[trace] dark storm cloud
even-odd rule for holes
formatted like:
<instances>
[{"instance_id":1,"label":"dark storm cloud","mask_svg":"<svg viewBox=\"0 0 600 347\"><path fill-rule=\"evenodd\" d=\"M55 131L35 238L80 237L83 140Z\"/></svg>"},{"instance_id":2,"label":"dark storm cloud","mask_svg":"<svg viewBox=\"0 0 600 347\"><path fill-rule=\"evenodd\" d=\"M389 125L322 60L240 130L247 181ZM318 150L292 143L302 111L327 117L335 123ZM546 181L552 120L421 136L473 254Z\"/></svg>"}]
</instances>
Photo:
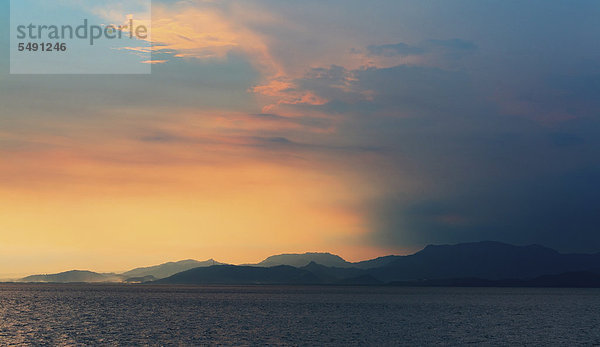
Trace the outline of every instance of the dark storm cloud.
<instances>
[{"instance_id":1,"label":"dark storm cloud","mask_svg":"<svg viewBox=\"0 0 600 347\"><path fill-rule=\"evenodd\" d=\"M420 246L430 243L450 243L488 239L516 243L540 243L565 251L599 251L600 197L600 110L597 77L583 73L569 74L559 71L532 82L530 92L520 99L540 106L511 113L487 89L478 87L481 82L465 69L452 70L420 66L397 66L389 68L368 68L349 71L337 66L327 69L315 69L299 82L303 88L309 89L331 101L319 108L352 119L341 127L342 135L366 146L381 146L387 150L380 152L392 169L367 169L367 174L375 181L385 181L389 192L366 204L373 233L368 238L377 245ZM550 108L568 116L557 121L550 112ZM414 187L406 186L403 181L417 182Z\"/></svg>"},{"instance_id":2,"label":"dark storm cloud","mask_svg":"<svg viewBox=\"0 0 600 347\"><path fill-rule=\"evenodd\" d=\"M433 242L449 243L490 239L516 243L540 243L565 251L578 251L597 252L600 239L598 228L600 221L600 211L598 199L600 192L600 167L596 166L572 171L559 175L552 174L527 177L514 181L490 181L485 184L475 182L462 184L460 193L445 195L425 194L417 199L407 201L399 197L391 197L374 203L371 209L373 225L377 232L373 235L374 241L380 244L407 244L418 245Z\"/></svg>"}]
</instances>

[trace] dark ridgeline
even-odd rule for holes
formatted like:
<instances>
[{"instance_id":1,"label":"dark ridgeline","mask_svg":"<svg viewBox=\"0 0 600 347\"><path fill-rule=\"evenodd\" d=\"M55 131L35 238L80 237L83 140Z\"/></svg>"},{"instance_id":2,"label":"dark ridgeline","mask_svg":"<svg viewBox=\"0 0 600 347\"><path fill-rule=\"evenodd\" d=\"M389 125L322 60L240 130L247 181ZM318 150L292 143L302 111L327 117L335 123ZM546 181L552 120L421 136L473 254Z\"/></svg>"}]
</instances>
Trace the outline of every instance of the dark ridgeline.
<instances>
[{"instance_id":1,"label":"dark ridgeline","mask_svg":"<svg viewBox=\"0 0 600 347\"><path fill-rule=\"evenodd\" d=\"M28 276L20 280L20 282L39 283L113 283L117 282L134 283L142 283L149 282L168 277L183 271L199 267L205 267L224 264L211 259L204 261L186 260L175 262L170 262L155 266L136 268L121 274L113 273L109 273L105 274L88 271L73 270L56 274Z\"/></svg>"},{"instance_id":2,"label":"dark ridgeline","mask_svg":"<svg viewBox=\"0 0 600 347\"><path fill-rule=\"evenodd\" d=\"M154 266L137 268L123 273L124 276L128 278L138 278L142 279L151 276L156 279L160 279L168 277L180 272L199 267L203 267L217 265L223 265L223 263L217 262L215 260L211 259L204 261L197 261L192 259L175 262L170 262Z\"/></svg>"},{"instance_id":3,"label":"dark ridgeline","mask_svg":"<svg viewBox=\"0 0 600 347\"><path fill-rule=\"evenodd\" d=\"M491 280L506 279L527 279L550 274L559 274L567 272L586 271L595 271L600 270L600 254L562 254L554 250L537 245L525 246L515 246L498 242L479 242L454 245L434 246L429 246L414 255L399 257L392 262L382 267L371 269L370 273L381 280L386 281L456 278L478 278Z\"/></svg>"},{"instance_id":4,"label":"dark ridgeline","mask_svg":"<svg viewBox=\"0 0 600 347\"><path fill-rule=\"evenodd\" d=\"M174 275L165 279L154 282L162 285L162 283L169 284L173 283L182 284L283 284L318 284L321 282L319 278L309 271L291 266L284 265L269 267L236 266L230 265L215 265L215 266L191 269Z\"/></svg>"},{"instance_id":5,"label":"dark ridgeline","mask_svg":"<svg viewBox=\"0 0 600 347\"><path fill-rule=\"evenodd\" d=\"M367 285L467 286L568 287L600 287L600 254L562 254L554 250L537 245L517 246L496 242L479 242L454 245L430 246L412 255L404 256L389 256L356 263L348 262L338 256L326 253L286 254L273 256L258 264L239 266L221 264L212 260L201 262L191 260L132 270L121 274L100 274L76 271L53 275L40 275L23 278L23 282L110 282L176 284L310 284Z\"/></svg>"},{"instance_id":6,"label":"dark ridgeline","mask_svg":"<svg viewBox=\"0 0 600 347\"><path fill-rule=\"evenodd\" d=\"M328 253L306 253L302 254L284 254L271 256L254 266L259 266L270 267L280 265L287 265L297 267L302 267L307 265L312 262L331 267L352 267L353 264L336 255Z\"/></svg>"},{"instance_id":7,"label":"dark ridgeline","mask_svg":"<svg viewBox=\"0 0 600 347\"><path fill-rule=\"evenodd\" d=\"M55 274L33 275L21 279L21 282L30 282L53 283L90 283L113 282L121 281L124 278L120 275L112 273L108 274L97 273L90 271L85 271L73 270Z\"/></svg>"},{"instance_id":8,"label":"dark ridgeline","mask_svg":"<svg viewBox=\"0 0 600 347\"><path fill-rule=\"evenodd\" d=\"M321 254L321 259L332 260L341 266L329 266L317 263L315 253L296 255L284 255L268 258L268 265L280 265L276 260L288 264L306 265L293 268L288 265L268 268L262 271L257 267L242 266L214 267L190 270L159 281L156 283L185 284L248 284L252 283L269 284L327 284L372 285L385 284L431 286L501 286L600 287L600 254L562 254L551 249L536 245L528 246L515 246L497 242L479 242L441 246L429 246L421 251L409 256L389 256L358 263L349 263L338 257L327 254ZM291 269L313 274L305 282L301 281L297 271ZM278 274L272 282L268 274Z\"/></svg>"}]
</instances>

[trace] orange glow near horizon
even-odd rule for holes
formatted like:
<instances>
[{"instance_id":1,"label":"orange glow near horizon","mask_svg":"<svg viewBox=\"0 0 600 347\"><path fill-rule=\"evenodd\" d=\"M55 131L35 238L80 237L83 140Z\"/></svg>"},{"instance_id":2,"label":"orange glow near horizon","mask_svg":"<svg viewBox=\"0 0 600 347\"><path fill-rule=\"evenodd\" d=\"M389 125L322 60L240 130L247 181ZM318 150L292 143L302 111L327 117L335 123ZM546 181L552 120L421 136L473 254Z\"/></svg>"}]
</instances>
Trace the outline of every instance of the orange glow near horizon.
<instances>
[{"instance_id":1,"label":"orange glow near horizon","mask_svg":"<svg viewBox=\"0 0 600 347\"><path fill-rule=\"evenodd\" d=\"M189 258L201 260L212 258L229 263L255 263L270 255L286 252L334 251L352 261L383 255L383 250L360 244L366 231L363 215L354 207L369 189L343 170L333 168L316 154L285 150L266 151L251 138L237 134L233 126L241 132L254 130L243 124L249 121L235 114L230 117L206 117L217 121L194 123L194 117L186 116L162 125L161 131L169 131L176 139L144 142L136 138L138 131L125 120L109 129L81 125L55 128L55 136L22 133L19 138L43 144L14 151L1 151L0 174L0 227L3 231L0 274L49 273L77 268L99 271L119 271L133 267ZM105 132L111 133L111 142L100 141ZM18 262L23 256L30 261Z\"/></svg>"}]
</instances>

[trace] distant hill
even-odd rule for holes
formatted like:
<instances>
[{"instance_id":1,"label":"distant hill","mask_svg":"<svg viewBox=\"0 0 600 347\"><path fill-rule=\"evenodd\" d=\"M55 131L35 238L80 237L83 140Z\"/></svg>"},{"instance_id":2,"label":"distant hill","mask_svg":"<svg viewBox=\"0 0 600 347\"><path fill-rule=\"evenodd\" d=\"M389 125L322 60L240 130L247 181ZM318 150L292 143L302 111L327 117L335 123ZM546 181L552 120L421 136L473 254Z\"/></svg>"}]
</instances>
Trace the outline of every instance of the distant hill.
<instances>
[{"instance_id":1,"label":"distant hill","mask_svg":"<svg viewBox=\"0 0 600 347\"><path fill-rule=\"evenodd\" d=\"M157 284L233 284L237 285L252 284L294 284L301 285L324 284L355 285L380 285L382 282L368 274L364 270L353 268L332 268L312 262L304 267L298 268L287 265L281 265L273 267L241 266L213 266L206 268L197 268L176 274L168 278L153 282Z\"/></svg>"},{"instance_id":2,"label":"distant hill","mask_svg":"<svg viewBox=\"0 0 600 347\"><path fill-rule=\"evenodd\" d=\"M351 267L354 265L346 261L339 256L328 253L305 253L303 254L284 254L271 256L256 265L256 266L267 267L271 267L281 265L285 265L297 267L302 267L307 265L312 262L314 262L321 265L333 267Z\"/></svg>"},{"instance_id":3,"label":"distant hill","mask_svg":"<svg viewBox=\"0 0 600 347\"><path fill-rule=\"evenodd\" d=\"M361 269L368 269L380 267L385 266L393 262L398 259L402 258L402 256L390 255L389 256L385 256L369 260L353 263L352 264L353 267Z\"/></svg>"},{"instance_id":4,"label":"distant hill","mask_svg":"<svg viewBox=\"0 0 600 347\"><path fill-rule=\"evenodd\" d=\"M222 264L211 259L203 262L192 260L185 260L177 262L171 262L159 265L134 269L121 274L117 274L113 273L105 274L88 271L83 271L75 270L54 274L32 275L19 280L21 282L61 283L72 283L83 282L88 283L111 282L140 283L148 282L167 277L183 271L198 267L204 267Z\"/></svg>"},{"instance_id":5,"label":"distant hill","mask_svg":"<svg viewBox=\"0 0 600 347\"><path fill-rule=\"evenodd\" d=\"M259 284L314 284L321 283L320 279L312 273L306 270L290 266L283 265L272 267L237 266L229 265L218 265L216 266L196 268L182 272L161 280L152 283L161 284L234 284L238 285Z\"/></svg>"},{"instance_id":6,"label":"distant hill","mask_svg":"<svg viewBox=\"0 0 600 347\"><path fill-rule=\"evenodd\" d=\"M312 273L320 279L324 283L338 283L347 279L360 278L358 277L367 276L371 277L365 270L354 268L344 268L330 267L319 264L313 261L300 269L306 270Z\"/></svg>"},{"instance_id":7,"label":"distant hill","mask_svg":"<svg viewBox=\"0 0 600 347\"><path fill-rule=\"evenodd\" d=\"M409 256L398 257L386 265L368 270L369 274L378 279L385 282L456 278L478 278L487 280L512 279L528 279L546 275L554 275L569 272L586 271L600 268L600 254L561 254L554 250L537 245L525 246L517 246L496 242L480 242L454 245L434 246L428 246L421 251Z\"/></svg>"},{"instance_id":8,"label":"distant hill","mask_svg":"<svg viewBox=\"0 0 600 347\"><path fill-rule=\"evenodd\" d=\"M45 283L78 283L82 282L89 283L112 282L120 282L124 279L122 276L115 274L104 274L87 271L72 270L70 271L54 274L34 275L26 277L20 280L20 282L26 282L30 283L34 282Z\"/></svg>"},{"instance_id":9,"label":"distant hill","mask_svg":"<svg viewBox=\"0 0 600 347\"><path fill-rule=\"evenodd\" d=\"M259 263L253 265L260 266L268 266L287 265L297 267L303 267L313 262L317 264L331 267L367 269L379 267L386 265L402 257L400 256L391 255L354 263L349 262L337 255L329 253L304 253L302 254L284 254L271 256Z\"/></svg>"},{"instance_id":10,"label":"distant hill","mask_svg":"<svg viewBox=\"0 0 600 347\"><path fill-rule=\"evenodd\" d=\"M123 273L122 275L128 278L139 278L148 276L152 276L158 279L166 278L180 272L199 267L205 267L215 265L222 265L224 264L211 259L204 261L190 260L192 259L175 262L170 262L154 266L137 268Z\"/></svg>"}]
</instances>

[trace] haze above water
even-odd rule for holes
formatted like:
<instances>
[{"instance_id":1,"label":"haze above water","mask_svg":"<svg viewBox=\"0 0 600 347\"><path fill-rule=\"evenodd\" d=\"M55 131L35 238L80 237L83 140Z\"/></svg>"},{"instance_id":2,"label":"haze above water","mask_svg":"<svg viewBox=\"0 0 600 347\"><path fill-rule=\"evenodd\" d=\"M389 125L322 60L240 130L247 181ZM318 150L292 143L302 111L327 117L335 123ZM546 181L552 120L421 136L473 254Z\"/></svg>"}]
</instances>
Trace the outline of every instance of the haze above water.
<instances>
[{"instance_id":1,"label":"haze above water","mask_svg":"<svg viewBox=\"0 0 600 347\"><path fill-rule=\"evenodd\" d=\"M392 345L489 343L494 344L600 344L600 311L600 289L448 288L344 287L284 287L280 286L198 287L163 286L81 285L29 285L1 284L0 289L0 345L46 343L51 345L94 344L140 344L159 345L170 344L257 344L362 345L367 344Z\"/></svg>"}]
</instances>

